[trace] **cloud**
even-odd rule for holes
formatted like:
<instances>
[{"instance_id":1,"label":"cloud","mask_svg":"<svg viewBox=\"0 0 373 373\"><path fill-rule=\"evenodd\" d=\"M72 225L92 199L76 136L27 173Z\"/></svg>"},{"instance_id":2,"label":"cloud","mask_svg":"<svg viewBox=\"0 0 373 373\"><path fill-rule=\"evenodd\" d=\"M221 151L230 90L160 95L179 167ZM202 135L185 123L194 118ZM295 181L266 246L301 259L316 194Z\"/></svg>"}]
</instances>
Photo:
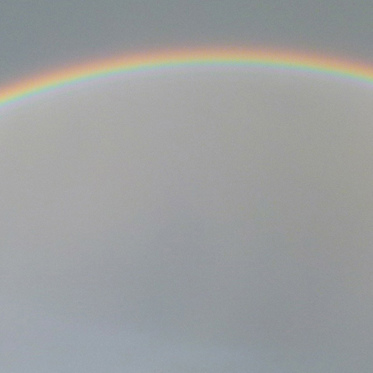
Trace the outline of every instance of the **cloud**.
<instances>
[{"instance_id":1,"label":"cloud","mask_svg":"<svg viewBox=\"0 0 373 373\"><path fill-rule=\"evenodd\" d=\"M5 117L0 147L2 244L1 259L2 289L4 347L10 369L23 373L29 363L41 372L44 365L49 371L59 360L83 371L93 356L91 371L104 371L107 364L129 371L147 371L150 365L168 371L268 371L337 372L347 370L370 371L373 323L370 254L372 207L370 192L372 155L372 90L339 82L264 73L254 76L224 72L221 76L214 74L117 81L91 89L34 99ZM25 351L24 357L14 355L16 350Z\"/></svg>"}]
</instances>

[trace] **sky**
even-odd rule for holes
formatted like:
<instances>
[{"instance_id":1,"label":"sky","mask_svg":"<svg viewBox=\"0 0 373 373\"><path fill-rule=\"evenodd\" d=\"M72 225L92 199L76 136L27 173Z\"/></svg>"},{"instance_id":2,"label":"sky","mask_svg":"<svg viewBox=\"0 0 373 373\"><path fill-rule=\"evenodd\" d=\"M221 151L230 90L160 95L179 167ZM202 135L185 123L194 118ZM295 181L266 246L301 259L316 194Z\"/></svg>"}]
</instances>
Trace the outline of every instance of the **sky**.
<instances>
[{"instance_id":1,"label":"sky","mask_svg":"<svg viewBox=\"0 0 373 373\"><path fill-rule=\"evenodd\" d=\"M372 244L373 203L372 194L373 86L333 76L268 69L223 68L169 71L143 74L128 74L57 90L27 99L0 111L0 370L5 373L54 372L169 372L340 373L373 371L373 335ZM2 1L0 5L0 88L36 74L102 58L141 52L186 48L230 46L298 51L373 63L371 18L373 6L364 1L157 1Z\"/></svg>"}]
</instances>

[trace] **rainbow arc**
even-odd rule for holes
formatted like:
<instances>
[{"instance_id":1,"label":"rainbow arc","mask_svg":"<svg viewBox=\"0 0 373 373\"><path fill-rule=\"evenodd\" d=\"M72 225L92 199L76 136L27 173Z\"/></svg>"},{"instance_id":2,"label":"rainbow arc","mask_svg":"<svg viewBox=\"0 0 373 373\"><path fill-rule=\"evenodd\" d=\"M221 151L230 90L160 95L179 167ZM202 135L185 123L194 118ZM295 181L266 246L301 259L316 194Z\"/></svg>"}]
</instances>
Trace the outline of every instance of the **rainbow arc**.
<instances>
[{"instance_id":1,"label":"rainbow arc","mask_svg":"<svg viewBox=\"0 0 373 373\"><path fill-rule=\"evenodd\" d=\"M98 79L120 74L129 74L144 71L154 71L171 68L190 68L201 66L234 66L274 68L283 68L287 70L301 71L331 75L363 82L373 85L373 67L361 63L320 56L306 54L259 50L229 49L208 49L204 50L184 50L131 55L101 60L47 73L0 88L0 108L16 101L47 91L72 84L77 84L84 81Z\"/></svg>"}]
</instances>

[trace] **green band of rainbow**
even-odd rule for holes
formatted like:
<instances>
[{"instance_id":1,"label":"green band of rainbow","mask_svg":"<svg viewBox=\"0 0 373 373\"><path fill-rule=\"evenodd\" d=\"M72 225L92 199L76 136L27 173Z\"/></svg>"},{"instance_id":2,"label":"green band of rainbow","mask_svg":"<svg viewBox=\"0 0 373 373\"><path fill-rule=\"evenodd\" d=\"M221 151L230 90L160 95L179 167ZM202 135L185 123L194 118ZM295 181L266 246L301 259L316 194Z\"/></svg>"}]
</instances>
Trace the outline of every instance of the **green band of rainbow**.
<instances>
[{"instance_id":1,"label":"green band of rainbow","mask_svg":"<svg viewBox=\"0 0 373 373\"><path fill-rule=\"evenodd\" d=\"M136 55L108 59L101 61L85 64L79 66L41 75L0 89L0 108L5 105L45 91L84 81L118 74L175 67L211 66L252 66L282 68L294 70L328 74L357 80L373 85L373 68L356 62L349 62L331 58L293 53L235 49L221 49L217 50L187 50Z\"/></svg>"}]
</instances>

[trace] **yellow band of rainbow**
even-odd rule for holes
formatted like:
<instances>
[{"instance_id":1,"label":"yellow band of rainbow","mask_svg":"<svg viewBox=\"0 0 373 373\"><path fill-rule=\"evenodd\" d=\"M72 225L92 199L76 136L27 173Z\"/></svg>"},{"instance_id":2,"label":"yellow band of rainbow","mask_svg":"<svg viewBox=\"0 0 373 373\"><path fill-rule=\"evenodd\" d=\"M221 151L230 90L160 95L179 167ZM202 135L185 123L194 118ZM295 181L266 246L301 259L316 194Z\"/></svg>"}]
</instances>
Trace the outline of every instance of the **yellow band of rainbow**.
<instances>
[{"instance_id":1,"label":"yellow band of rainbow","mask_svg":"<svg viewBox=\"0 0 373 373\"><path fill-rule=\"evenodd\" d=\"M45 91L57 89L60 87L88 80L119 74L176 67L215 66L249 66L280 68L318 73L343 77L367 83L373 85L373 68L360 63L326 57L296 53L256 50L234 49L210 49L208 50L183 50L154 53L138 54L121 57L106 59L48 73L25 80L18 83L0 88L0 108L8 104Z\"/></svg>"}]
</instances>

